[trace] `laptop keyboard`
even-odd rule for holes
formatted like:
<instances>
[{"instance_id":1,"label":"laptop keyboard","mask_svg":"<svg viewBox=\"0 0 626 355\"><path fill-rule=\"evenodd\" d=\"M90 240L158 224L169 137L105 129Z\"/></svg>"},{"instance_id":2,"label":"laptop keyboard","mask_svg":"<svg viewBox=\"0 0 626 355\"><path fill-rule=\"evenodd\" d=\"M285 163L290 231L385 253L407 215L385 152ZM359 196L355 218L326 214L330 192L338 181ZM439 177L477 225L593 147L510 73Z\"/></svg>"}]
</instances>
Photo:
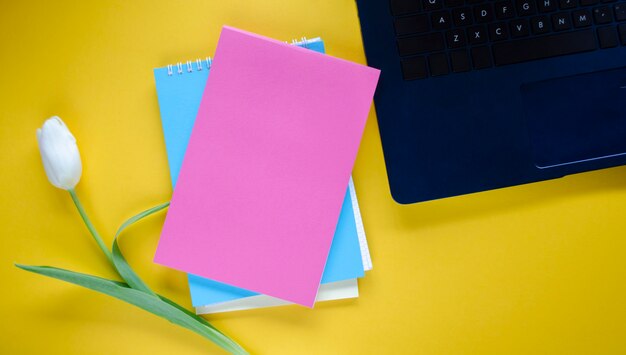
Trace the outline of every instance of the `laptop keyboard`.
<instances>
[{"instance_id":1,"label":"laptop keyboard","mask_svg":"<svg viewBox=\"0 0 626 355\"><path fill-rule=\"evenodd\" d=\"M421 79L531 61L541 59L626 45L626 2L613 0L390 0L403 76L405 80Z\"/></svg>"}]
</instances>

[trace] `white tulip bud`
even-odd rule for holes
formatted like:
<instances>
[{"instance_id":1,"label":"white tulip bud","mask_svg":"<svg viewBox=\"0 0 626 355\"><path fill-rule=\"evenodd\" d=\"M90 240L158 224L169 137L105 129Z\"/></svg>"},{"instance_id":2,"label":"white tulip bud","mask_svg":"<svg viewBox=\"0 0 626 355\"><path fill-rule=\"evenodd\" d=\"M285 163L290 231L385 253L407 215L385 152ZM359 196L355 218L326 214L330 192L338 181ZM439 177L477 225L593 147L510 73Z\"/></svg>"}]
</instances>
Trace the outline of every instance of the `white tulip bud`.
<instances>
[{"instance_id":1,"label":"white tulip bud","mask_svg":"<svg viewBox=\"0 0 626 355\"><path fill-rule=\"evenodd\" d=\"M53 116L45 121L42 127L37 130L37 139L44 167L47 177L51 184L60 189L69 190L73 189L79 181L82 173L82 165L78 148L75 139L63 121L58 116Z\"/></svg>"}]
</instances>

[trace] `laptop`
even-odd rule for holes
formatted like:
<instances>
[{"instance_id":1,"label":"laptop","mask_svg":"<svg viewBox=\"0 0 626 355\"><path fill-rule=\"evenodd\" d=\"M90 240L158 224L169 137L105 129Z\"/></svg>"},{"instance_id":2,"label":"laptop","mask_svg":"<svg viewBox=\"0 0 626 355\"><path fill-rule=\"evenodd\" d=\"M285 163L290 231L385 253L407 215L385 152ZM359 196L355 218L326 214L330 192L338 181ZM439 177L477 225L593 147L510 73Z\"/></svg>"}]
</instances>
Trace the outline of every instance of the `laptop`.
<instances>
[{"instance_id":1,"label":"laptop","mask_svg":"<svg viewBox=\"0 0 626 355\"><path fill-rule=\"evenodd\" d=\"M381 70L381 77L375 97L375 104L391 193L395 201L404 204L419 202L557 178L576 173L626 164L626 0L356 0L368 64Z\"/></svg>"}]
</instances>

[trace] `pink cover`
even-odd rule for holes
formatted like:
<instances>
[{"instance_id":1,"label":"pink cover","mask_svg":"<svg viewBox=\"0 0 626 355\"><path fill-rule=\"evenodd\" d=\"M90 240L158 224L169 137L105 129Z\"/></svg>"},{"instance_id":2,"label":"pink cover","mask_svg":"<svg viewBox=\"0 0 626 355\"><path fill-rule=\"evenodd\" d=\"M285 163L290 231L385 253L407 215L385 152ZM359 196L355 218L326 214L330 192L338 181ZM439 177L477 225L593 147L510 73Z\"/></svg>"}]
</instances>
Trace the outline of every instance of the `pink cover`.
<instances>
[{"instance_id":1,"label":"pink cover","mask_svg":"<svg viewBox=\"0 0 626 355\"><path fill-rule=\"evenodd\" d=\"M343 200L379 75L378 70L342 60L229 27L223 27L213 64L155 257L155 262L190 273L306 306L313 306L332 240Z\"/></svg>"}]
</instances>

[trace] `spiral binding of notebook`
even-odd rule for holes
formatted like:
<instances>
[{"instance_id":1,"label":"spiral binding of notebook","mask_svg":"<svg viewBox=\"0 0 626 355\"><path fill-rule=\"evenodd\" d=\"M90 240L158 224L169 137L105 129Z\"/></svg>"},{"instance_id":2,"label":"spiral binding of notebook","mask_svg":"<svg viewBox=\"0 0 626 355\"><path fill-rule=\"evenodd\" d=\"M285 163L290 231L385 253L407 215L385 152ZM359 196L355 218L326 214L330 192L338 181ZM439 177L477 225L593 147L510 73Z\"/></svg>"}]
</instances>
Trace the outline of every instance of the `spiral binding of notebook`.
<instances>
[{"instance_id":1,"label":"spiral binding of notebook","mask_svg":"<svg viewBox=\"0 0 626 355\"><path fill-rule=\"evenodd\" d=\"M186 72L190 73L196 71L202 71L205 67L207 70L211 68L213 61L212 57L207 57L204 59L198 58L194 60L188 60L185 62L179 62L175 64L167 65L167 72L168 76L173 76L175 71L179 76L180 75ZM319 37L311 39L307 39L306 37L302 37L299 39L292 39L291 42L285 41L285 43L300 46L304 48L308 48L308 45L315 42L322 41ZM195 68L193 67L195 62Z\"/></svg>"}]
</instances>

